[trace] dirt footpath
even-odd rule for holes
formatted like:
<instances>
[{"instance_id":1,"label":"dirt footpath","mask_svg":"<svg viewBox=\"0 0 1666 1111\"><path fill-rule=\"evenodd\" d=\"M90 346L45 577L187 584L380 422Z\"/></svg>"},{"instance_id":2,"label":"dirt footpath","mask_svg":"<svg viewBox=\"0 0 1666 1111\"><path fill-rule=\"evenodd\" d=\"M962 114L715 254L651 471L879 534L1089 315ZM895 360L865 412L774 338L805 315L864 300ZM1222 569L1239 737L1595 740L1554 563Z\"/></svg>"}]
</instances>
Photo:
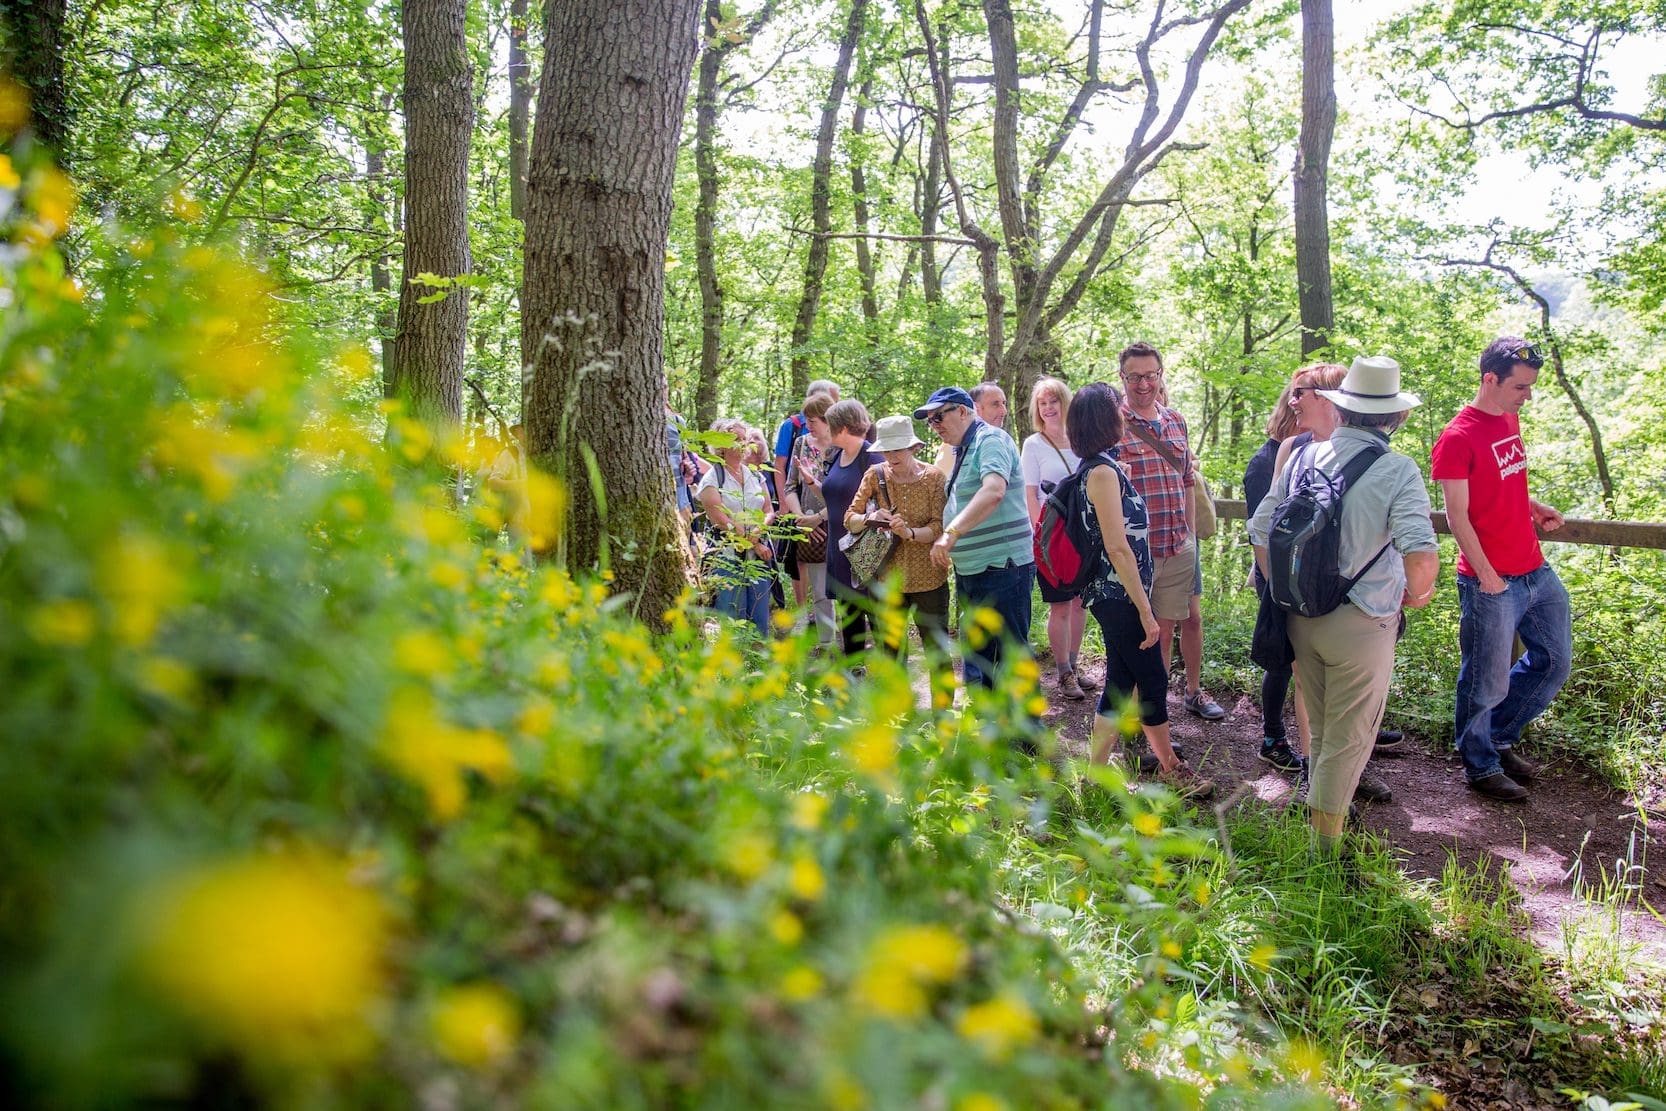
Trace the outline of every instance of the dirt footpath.
<instances>
[{"instance_id":1,"label":"dirt footpath","mask_svg":"<svg viewBox=\"0 0 1666 1111\"><path fill-rule=\"evenodd\" d=\"M1524 746L1524 753L1546 765L1526 804L1507 804L1484 799L1467 789L1456 755L1434 752L1427 742L1409 735L1400 754L1373 758L1368 771L1393 789L1392 801L1360 806L1364 826L1385 836L1397 848L1408 875L1438 879L1451 852L1466 864L1504 864L1530 918L1535 941L1555 955L1563 950L1563 931L1594 928L1582 891L1597 890L1618 878L1637 887L1621 920L1624 937L1641 948L1640 956L1666 966L1666 924L1639 901L1666 915L1666 814L1647 812L1577 769ZM1295 778L1257 760L1261 735L1259 706L1253 698L1221 699L1228 718L1211 724L1184 711L1178 693L1170 693L1169 710L1174 735L1191 762L1221 785L1223 799L1239 782L1249 782L1260 799L1275 804L1291 801ZM1051 667L1043 660L1043 688L1052 708L1045 720L1073 754L1085 755L1095 702L1068 702L1058 694ZM1083 668L1094 681L1103 676L1096 660Z\"/></svg>"}]
</instances>

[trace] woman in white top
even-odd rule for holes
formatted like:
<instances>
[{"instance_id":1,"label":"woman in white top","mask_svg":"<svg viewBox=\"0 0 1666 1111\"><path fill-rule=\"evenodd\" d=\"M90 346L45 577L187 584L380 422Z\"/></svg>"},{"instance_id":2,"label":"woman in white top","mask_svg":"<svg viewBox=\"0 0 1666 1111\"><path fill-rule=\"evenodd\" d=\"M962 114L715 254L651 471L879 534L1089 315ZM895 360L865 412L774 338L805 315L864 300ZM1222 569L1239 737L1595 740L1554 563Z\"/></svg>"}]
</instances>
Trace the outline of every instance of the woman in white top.
<instances>
[{"instance_id":1,"label":"woman in white top","mask_svg":"<svg viewBox=\"0 0 1666 1111\"><path fill-rule=\"evenodd\" d=\"M1030 423L1037 431L1025 439L1020 455L1027 503L1032 526L1038 526L1046 496L1060 481L1077 470L1080 461L1069 445L1065 418L1073 393L1062 380L1050 377L1039 380L1033 388L1029 404ZM1078 670L1078 659L1088 616L1078 593L1055 588L1039 574L1036 579L1042 598L1049 606L1047 632L1057 671L1060 695L1073 701L1086 700L1088 691L1098 687L1082 680Z\"/></svg>"},{"instance_id":2,"label":"woman in white top","mask_svg":"<svg viewBox=\"0 0 1666 1111\"><path fill-rule=\"evenodd\" d=\"M727 418L714 421L710 430L735 436L734 444L718 449L721 465L710 469L697 484L696 496L710 523L711 553L706 573L716 576L715 609L732 617L751 622L761 636L768 636L772 550L764 531L773 517L766 489L757 474L743 462L748 448L747 427L742 421Z\"/></svg>"}]
</instances>

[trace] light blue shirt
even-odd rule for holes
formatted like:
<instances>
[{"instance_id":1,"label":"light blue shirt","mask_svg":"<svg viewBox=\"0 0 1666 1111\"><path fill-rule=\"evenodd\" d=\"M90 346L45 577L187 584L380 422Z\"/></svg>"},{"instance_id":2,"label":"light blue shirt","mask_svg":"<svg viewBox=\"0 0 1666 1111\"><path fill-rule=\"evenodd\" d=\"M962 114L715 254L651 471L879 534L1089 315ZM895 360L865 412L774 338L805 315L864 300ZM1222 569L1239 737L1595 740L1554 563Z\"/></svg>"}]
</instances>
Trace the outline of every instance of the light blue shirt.
<instances>
[{"instance_id":1,"label":"light blue shirt","mask_svg":"<svg viewBox=\"0 0 1666 1111\"><path fill-rule=\"evenodd\" d=\"M1418 466L1411 458L1391 451L1381 456L1343 497L1339 559L1342 577L1352 577L1386 545L1390 546L1353 587L1347 598L1361 611L1373 617L1387 617L1399 611L1406 584L1402 553L1439 550L1431 518L1431 503ZM1266 547L1274 511L1287 496L1293 469L1316 465L1330 478L1338 475L1349 460L1381 437L1373 430L1343 426L1329 438L1292 452L1247 526L1253 545Z\"/></svg>"}]
</instances>

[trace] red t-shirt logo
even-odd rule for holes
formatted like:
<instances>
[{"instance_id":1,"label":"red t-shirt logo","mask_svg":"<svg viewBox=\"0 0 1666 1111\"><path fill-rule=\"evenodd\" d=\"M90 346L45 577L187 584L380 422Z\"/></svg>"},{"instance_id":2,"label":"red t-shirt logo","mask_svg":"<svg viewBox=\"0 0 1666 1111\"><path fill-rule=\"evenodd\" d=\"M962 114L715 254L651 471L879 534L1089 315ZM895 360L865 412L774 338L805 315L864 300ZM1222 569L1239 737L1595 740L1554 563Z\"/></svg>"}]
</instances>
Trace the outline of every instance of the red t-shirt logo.
<instances>
[{"instance_id":1,"label":"red t-shirt logo","mask_svg":"<svg viewBox=\"0 0 1666 1111\"><path fill-rule=\"evenodd\" d=\"M1514 436L1492 443L1492 451L1499 470L1499 478L1504 479L1527 468L1527 459L1524 445L1519 435Z\"/></svg>"}]
</instances>

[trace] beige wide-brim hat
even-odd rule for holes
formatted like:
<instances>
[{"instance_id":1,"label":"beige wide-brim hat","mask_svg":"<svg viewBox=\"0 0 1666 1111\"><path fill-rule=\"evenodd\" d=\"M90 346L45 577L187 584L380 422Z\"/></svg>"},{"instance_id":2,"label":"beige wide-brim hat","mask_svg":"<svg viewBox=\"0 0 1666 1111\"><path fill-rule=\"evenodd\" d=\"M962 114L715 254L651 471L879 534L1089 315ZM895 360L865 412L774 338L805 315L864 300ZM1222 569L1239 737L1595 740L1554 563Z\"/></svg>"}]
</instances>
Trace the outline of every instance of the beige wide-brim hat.
<instances>
[{"instance_id":1,"label":"beige wide-brim hat","mask_svg":"<svg viewBox=\"0 0 1666 1111\"><path fill-rule=\"evenodd\" d=\"M909 450L920 445L924 442L916 436L912 419L906 415L896 415L881 418L876 424L876 434L870 450L881 452Z\"/></svg>"},{"instance_id":2,"label":"beige wide-brim hat","mask_svg":"<svg viewBox=\"0 0 1666 1111\"><path fill-rule=\"evenodd\" d=\"M1340 408L1359 413L1381 414L1406 411L1421 404L1420 398L1413 394L1400 391L1401 369L1397 361L1387 356L1356 357L1338 388L1333 390L1321 389L1317 393Z\"/></svg>"}]
</instances>

